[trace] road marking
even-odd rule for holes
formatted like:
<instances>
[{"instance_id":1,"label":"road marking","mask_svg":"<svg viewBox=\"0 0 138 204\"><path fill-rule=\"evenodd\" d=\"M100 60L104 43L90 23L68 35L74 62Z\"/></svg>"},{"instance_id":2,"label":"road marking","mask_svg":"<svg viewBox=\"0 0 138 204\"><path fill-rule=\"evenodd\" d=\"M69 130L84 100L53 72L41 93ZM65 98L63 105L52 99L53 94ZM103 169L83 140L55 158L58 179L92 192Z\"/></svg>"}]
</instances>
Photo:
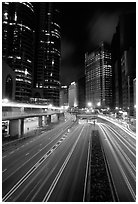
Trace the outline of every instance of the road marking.
<instances>
[{"instance_id":1,"label":"road marking","mask_svg":"<svg viewBox=\"0 0 138 204\"><path fill-rule=\"evenodd\" d=\"M29 153L26 154L26 155L27 156Z\"/></svg>"},{"instance_id":2,"label":"road marking","mask_svg":"<svg viewBox=\"0 0 138 204\"><path fill-rule=\"evenodd\" d=\"M86 168L85 181L84 187L83 198L83 202L85 202L86 191L87 185L87 181L89 169L90 153L90 137L89 139L88 149L87 158L87 163Z\"/></svg>"},{"instance_id":3,"label":"road marking","mask_svg":"<svg viewBox=\"0 0 138 204\"><path fill-rule=\"evenodd\" d=\"M23 184L28 178L41 164L39 163L42 158L26 173L14 186L13 186L7 194L3 197L3 201L9 200L7 199ZM23 166L35 156L47 146L46 144L46 146L42 148L42 149L31 158L18 168L17 168L15 172L12 173L9 177L19 169ZM48 156L50 156L53 151L51 148L43 157L44 158L43 162ZM81 134L81 132L77 140L77 142L79 138ZM57 137L55 139L59 137L59 135L57 135ZM58 146L61 144L59 142L59 145L55 144ZM49 144L53 141L55 140L52 140ZM83 128L81 131L82 133ZM75 148L74 145L73 147Z\"/></svg>"},{"instance_id":4,"label":"road marking","mask_svg":"<svg viewBox=\"0 0 138 204\"><path fill-rule=\"evenodd\" d=\"M5 169L1 172L3 173L8 170L6 169Z\"/></svg>"},{"instance_id":5,"label":"road marking","mask_svg":"<svg viewBox=\"0 0 138 204\"><path fill-rule=\"evenodd\" d=\"M49 199L56 185L62 174L70 159L71 155L72 155L75 148L81 135L84 128L85 127L83 127L78 137L71 150L66 158L66 159L60 169L57 175L51 185L43 200L43 202L47 202Z\"/></svg>"}]
</instances>

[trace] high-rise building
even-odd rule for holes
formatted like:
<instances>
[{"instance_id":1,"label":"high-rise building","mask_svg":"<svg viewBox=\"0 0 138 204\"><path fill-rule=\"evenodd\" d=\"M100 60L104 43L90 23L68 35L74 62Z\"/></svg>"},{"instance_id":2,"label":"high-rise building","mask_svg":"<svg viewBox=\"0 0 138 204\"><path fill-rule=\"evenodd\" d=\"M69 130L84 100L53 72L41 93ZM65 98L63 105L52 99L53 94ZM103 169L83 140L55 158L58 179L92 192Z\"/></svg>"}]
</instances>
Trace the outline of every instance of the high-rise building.
<instances>
[{"instance_id":1,"label":"high-rise building","mask_svg":"<svg viewBox=\"0 0 138 204\"><path fill-rule=\"evenodd\" d=\"M2 5L2 54L3 60L13 69L14 73L15 71L16 79L15 100L22 101L28 101L31 95L32 85L33 64L34 60L34 32L35 34L34 25L34 8L32 3L26 2L3 2Z\"/></svg>"},{"instance_id":2,"label":"high-rise building","mask_svg":"<svg viewBox=\"0 0 138 204\"><path fill-rule=\"evenodd\" d=\"M111 106L112 98L112 75L111 58L111 54L108 45L102 42L102 44L94 51L90 53L86 53L85 58L85 65L86 85L86 103L90 102L92 103L92 107L95 108L100 105L101 107L106 108Z\"/></svg>"},{"instance_id":3,"label":"high-rise building","mask_svg":"<svg viewBox=\"0 0 138 204\"><path fill-rule=\"evenodd\" d=\"M112 58L113 80L113 103L114 101L113 107L123 108L126 111L128 111L128 115L130 115L130 116L134 114L134 103L133 80L135 79L136 75L136 14L137 13L134 12L130 13L126 13L120 16L118 25L116 29L116 32L113 37L111 45L112 54Z\"/></svg>"},{"instance_id":4,"label":"high-rise building","mask_svg":"<svg viewBox=\"0 0 138 204\"><path fill-rule=\"evenodd\" d=\"M78 106L78 96L77 83L76 82L72 82L69 86L68 96L69 106L70 108L74 108Z\"/></svg>"},{"instance_id":5,"label":"high-rise building","mask_svg":"<svg viewBox=\"0 0 138 204\"><path fill-rule=\"evenodd\" d=\"M60 106L68 106L68 87L66 86L61 86L60 93Z\"/></svg>"},{"instance_id":6,"label":"high-rise building","mask_svg":"<svg viewBox=\"0 0 138 204\"><path fill-rule=\"evenodd\" d=\"M133 81L133 85L134 95L134 115L136 118L136 77Z\"/></svg>"},{"instance_id":7,"label":"high-rise building","mask_svg":"<svg viewBox=\"0 0 138 204\"><path fill-rule=\"evenodd\" d=\"M60 13L58 9L57 8L56 3L50 3L42 2L40 3L36 3L38 8L38 16L37 39L36 47L37 49L36 57L35 78L35 87L36 89L41 91L42 95L41 97L46 100L47 100L47 102L53 104L51 105L59 106L59 100L60 82L59 78L60 60L60 54L61 56L60 47L61 42L60 21Z\"/></svg>"},{"instance_id":8,"label":"high-rise building","mask_svg":"<svg viewBox=\"0 0 138 204\"><path fill-rule=\"evenodd\" d=\"M120 35L119 26L117 26L116 31L116 32L113 37L111 44L111 52L112 58L111 56L112 64L112 73L113 77L112 78L112 107L115 108L115 107L122 108L122 76L121 65L121 61L120 44Z\"/></svg>"},{"instance_id":9,"label":"high-rise building","mask_svg":"<svg viewBox=\"0 0 138 204\"><path fill-rule=\"evenodd\" d=\"M85 76L80 78L79 78L77 82L78 88L78 108L81 108L79 109L84 108L85 108L86 104L85 100L86 102L86 96L85 91L86 93L85 82Z\"/></svg>"}]
</instances>

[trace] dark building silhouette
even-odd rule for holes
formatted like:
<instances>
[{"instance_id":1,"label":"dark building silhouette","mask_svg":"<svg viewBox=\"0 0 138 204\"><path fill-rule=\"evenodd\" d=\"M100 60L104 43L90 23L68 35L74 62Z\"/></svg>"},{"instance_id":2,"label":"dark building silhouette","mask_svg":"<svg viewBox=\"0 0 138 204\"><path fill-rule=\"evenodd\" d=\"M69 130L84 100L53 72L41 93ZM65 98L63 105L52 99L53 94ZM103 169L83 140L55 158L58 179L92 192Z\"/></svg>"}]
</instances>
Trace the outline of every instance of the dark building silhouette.
<instances>
[{"instance_id":1,"label":"dark building silhouette","mask_svg":"<svg viewBox=\"0 0 138 204\"><path fill-rule=\"evenodd\" d=\"M122 82L121 65L121 59L120 42L120 33L119 26L117 26L116 31L116 32L113 37L111 44L112 66L112 77L113 75L112 82L112 108L119 107L117 108L122 107Z\"/></svg>"},{"instance_id":2,"label":"dark building silhouette","mask_svg":"<svg viewBox=\"0 0 138 204\"><path fill-rule=\"evenodd\" d=\"M40 2L42 3L37 3L35 4L37 12L36 17L37 26L36 29L36 46L35 61L34 82L34 87L36 88L36 92L41 92L41 97L46 100L45 101L45 102L50 103L56 106L59 106L59 100L60 82L59 78L60 60L61 51L60 50L61 37L60 30L60 13L58 9L57 8L56 3L46 3Z\"/></svg>"},{"instance_id":3,"label":"dark building silhouette","mask_svg":"<svg viewBox=\"0 0 138 204\"><path fill-rule=\"evenodd\" d=\"M7 65L3 60L2 62L2 99L7 99L13 101L15 100L15 73L12 69L12 68Z\"/></svg>"},{"instance_id":4,"label":"dark building silhouette","mask_svg":"<svg viewBox=\"0 0 138 204\"><path fill-rule=\"evenodd\" d=\"M85 76L80 78L79 78L77 82L78 88L78 108L85 108L86 104L86 95L85 80Z\"/></svg>"},{"instance_id":5,"label":"dark building silhouette","mask_svg":"<svg viewBox=\"0 0 138 204\"><path fill-rule=\"evenodd\" d=\"M118 25L116 31L116 32L113 37L111 45L112 49L112 58L113 78L113 107L123 108L124 110L128 111L129 115L133 115L134 111L134 101L133 80L135 79L136 75L136 14L134 13L127 13L120 16Z\"/></svg>"},{"instance_id":6,"label":"dark building silhouette","mask_svg":"<svg viewBox=\"0 0 138 204\"><path fill-rule=\"evenodd\" d=\"M19 101L28 101L31 95L32 85L33 70L34 56L34 33L35 35L34 25L35 21L34 20L34 8L32 3L26 2L14 2L16 3L10 2L3 2L2 5L2 55L3 59L15 72L16 78L16 82L15 99Z\"/></svg>"}]
</instances>

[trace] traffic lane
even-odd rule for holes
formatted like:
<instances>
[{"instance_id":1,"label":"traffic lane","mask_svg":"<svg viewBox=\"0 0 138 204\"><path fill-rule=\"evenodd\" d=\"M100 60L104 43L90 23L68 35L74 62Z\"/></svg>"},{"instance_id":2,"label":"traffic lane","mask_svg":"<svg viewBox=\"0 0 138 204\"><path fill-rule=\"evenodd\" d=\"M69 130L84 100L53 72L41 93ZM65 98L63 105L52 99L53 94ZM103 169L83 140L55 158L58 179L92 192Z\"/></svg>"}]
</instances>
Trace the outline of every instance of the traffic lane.
<instances>
[{"instance_id":1,"label":"traffic lane","mask_svg":"<svg viewBox=\"0 0 138 204\"><path fill-rule=\"evenodd\" d=\"M18 183L21 185L16 185L12 188L13 193L8 199L8 201L24 201L27 197L27 201L42 201L42 200L46 193L53 180L56 176L62 164L65 160L78 136L78 135L82 128L77 126L74 132L69 133L69 137L54 151L53 151L51 155L39 165L37 167L34 172L32 172L28 178L26 174ZM37 188L33 187L37 185Z\"/></svg>"},{"instance_id":2,"label":"traffic lane","mask_svg":"<svg viewBox=\"0 0 138 204\"><path fill-rule=\"evenodd\" d=\"M86 170L88 154L88 148L91 131L90 125L86 124L85 123L85 128L83 132L82 132L76 147L67 165L58 182L50 196L48 200L45 201L54 202L83 202L84 193L85 189L84 190L85 186Z\"/></svg>"},{"instance_id":3,"label":"traffic lane","mask_svg":"<svg viewBox=\"0 0 138 204\"><path fill-rule=\"evenodd\" d=\"M107 128L106 130L108 134L108 139L112 145L113 148L115 153L116 153L116 155L118 159L118 161L121 165L121 167L126 177L127 181L127 183L130 185L128 186L131 191L132 194L135 195L136 189L136 167L133 163L131 159L136 159L133 155L132 156L127 148L126 154L125 152L126 146L123 146L121 142L120 144L120 141L117 141L115 134L112 132L109 131L111 130ZM130 154L131 156L131 157L129 156ZM131 185L131 189L130 187Z\"/></svg>"},{"instance_id":4,"label":"traffic lane","mask_svg":"<svg viewBox=\"0 0 138 204\"><path fill-rule=\"evenodd\" d=\"M37 155L38 157L39 152L44 151L46 147L49 148L55 143L53 142L57 142L58 140L62 135L63 132L68 130L65 129L69 127L65 125L65 126L65 128L63 125L61 130L60 128L60 133L56 128L54 131L47 133L43 133L43 135L39 136L38 136L37 140L35 139L31 140L31 141L26 143L26 145L21 146L17 151L13 152L11 152L10 156L4 159L3 160L3 166L2 164L3 170L3 178L5 178L19 168L21 168L28 160L29 162L32 157L32 159ZM58 133L60 134L57 134Z\"/></svg>"},{"instance_id":5,"label":"traffic lane","mask_svg":"<svg viewBox=\"0 0 138 204\"><path fill-rule=\"evenodd\" d=\"M98 121L104 123L104 124L108 124L113 128L118 131L118 132L124 136L124 138L128 140L131 144L135 146L136 144L136 134L134 132L130 131L125 127L124 126L117 123L116 121L112 120L112 118L109 119L109 118L104 119L98 118Z\"/></svg>"},{"instance_id":6,"label":"traffic lane","mask_svg":"<svg viewBox=\"0 0 138 204\"><path fill-rule=\"evenodd\" d=\"M111 127L109 125L103 124L102 124L111 134L113 139L115 140L116 144L118 144L120 148L121 152L123 150L125 155L127 155L127 156L133 164L134 165L136 166L136 148L129 143L121 134L116 131Z\"/></svg>"},{"instance_id":7,"label":"traffic lane","mask_svg":"<svg viewBox=\"0 0 138 204\"><path fill-rule=\"evenodd\" d=\"M3 184L2 182L3 191L3 195L4 195L8 192L10 188L15 185L18 180L20 180L20 179L25 173L29 171L30 168L31 170L31 167L48 152L50 148L55 145L62 136L62 134L59 139L58 138L56 142L55 139L53 142L48 144L49 145L45 144L47 145L45 146L37 152L37 148L35 151L36 152L31 158L26 161L27 162L22 161L22 163L17 169L14 165L14 169L9 173L11 174L9 174L5 172L3 174ZM75 128L74 126L73 129ZM5 175L6 173L6 176L4 176Z\"/></svg>"},{"instance_id":8,"label":"traffic lane","mask_svg":"<svg viewBox=\"0 0 138 204\"><path fill-rule=\"evenodd\" d=\"M135 201L135 199L132 194L129 188L129 183L127 182L127 178L122 168L122 167L121 163L120 163L115 151L114 150L104 131L101 128L100 124L98 124L99 128L98 129L100 133L101 143L104 149L105 154L109 164L110 169L114 184L118 198L120 202L130 202Z\"/></svg>"},{"instance_id":9,"label":"traffic lane","mask_svg":"<svg viewBox=\"0 0 138 204\"><path fill-rule=\"evenodd\" d=\"M17 150L18 152L18 148L22 148L23 147L30 142L34 141L38 139L40 138L38 137L43 137L43 136L42 132L41 135L28 138L26 139L28 140L24 140L23 139L22 144L21 146L18 142L17 144L17 148L15 145L15 149L13 146L14 149L8 151L9 154L7 154L7 152L3 152L3 160L9 156L10 156L11 153L13 153L13 150L14 150L15 153ZM54 134L53 134L55 131L55 136L59 131L60 133L63 129L64 128L65 128L70 125L73 124L71 119L61 124L57 125L54 129L50 130L42 131L46 133L44 134L47 134L50 140L51 135L53 138ZM43 141L43 138L42 139Z\"/></svg>"}]
</instances>

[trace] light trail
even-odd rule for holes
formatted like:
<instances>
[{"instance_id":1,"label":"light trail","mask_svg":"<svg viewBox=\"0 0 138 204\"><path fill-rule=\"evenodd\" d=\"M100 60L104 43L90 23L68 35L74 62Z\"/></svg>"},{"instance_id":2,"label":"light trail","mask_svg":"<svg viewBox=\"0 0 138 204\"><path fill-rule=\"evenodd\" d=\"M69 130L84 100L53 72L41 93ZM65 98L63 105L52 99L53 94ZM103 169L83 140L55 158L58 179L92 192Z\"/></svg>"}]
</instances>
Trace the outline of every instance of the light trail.
<instances>
[{"instance_id":1,"label":"light trail","mask_svg":"<svg viewBox=\"0 0 138 204\"><path fill-rule=\"evenodd\" d=\"M113 139L109 134L109 132L107 135L107 129L106 131L105 125L99 123L98 125L100 128L104 136L105 137L109 147L115 160L115 162L116 162L122 176L132 197L135 202L136 198L135 191L134 191L132 186L125 172L125 168L124 170L121 163L120 163L122 160L125 165L128 171L131 175L134 180L135 183L135 176L131 171L130 167L129 167L127 162L126 161L122 156L122 154L121 154L123 150L120 153L121 147L119 149L117 143L116 144L114 139L113 141ZM120 157L121 161L119 161L119 156L118 158L117 154L121 156ZM133 163L130 163L130 166L133 168L133 165L131 165ZM135 168L134 169L135 171Z\"/></svg>"}]
</instances>

